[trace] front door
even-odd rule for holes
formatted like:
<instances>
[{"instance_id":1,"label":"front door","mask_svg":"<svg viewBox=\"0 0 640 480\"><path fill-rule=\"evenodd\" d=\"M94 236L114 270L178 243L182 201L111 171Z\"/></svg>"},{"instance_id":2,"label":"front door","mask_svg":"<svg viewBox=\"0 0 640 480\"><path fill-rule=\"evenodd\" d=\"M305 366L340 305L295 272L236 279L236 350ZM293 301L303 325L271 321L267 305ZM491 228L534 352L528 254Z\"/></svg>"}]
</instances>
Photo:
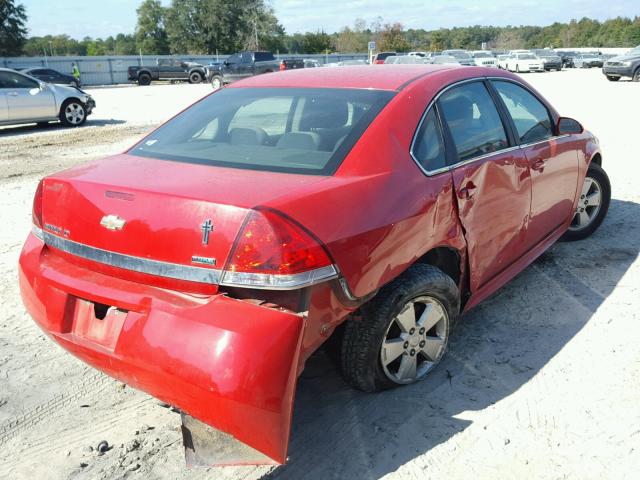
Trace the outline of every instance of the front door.
<instances>
[{"instance_id":1,"label":"front door","mask_svg":"<svg viewBox=\"0 0 640 480\"><path fill-rule=\"evenodd\" d=\"M53 94L46 85L42 90L40 84L32 79L15 72L2 71L0 74L0 84L5 95L7 103L9 120L21 121L53 118L57 116L55 101Z\"/></svg>"},{"instance_id":2,"label":"front door","mask_svg":"<svg viewBox=\"0 0 640 480\"><path fill-rule=\"evenodd\" d=\"M492 97L483 81L470 82L448 89L438 100L437 107L441 114L448 141L455 151L455 167L452 172L460 219L465 231L470 267L470 291L475 292L521 257L526 251L527 222L530 208L531 186L525 153L510 142L505 126Z\"/></svg>"},{"instance_id":3,"label":"front door","mask_svg":"<svg viewBox=\"0 0 640 480\"><path fill-rule=\"evenodd\" d=\"M517 140L526 156L530 168L532 187L531 213L529 222L527 243L528 247L532 248L564 223L573 215L573 206L578 184L579 168L579 157L572 138L568 136L558 137L554 135L554 126L548 110L540 100L522 86L512 82L493 80L492 84L498 93L512 120Z\"/></svg>"}]
</instances>

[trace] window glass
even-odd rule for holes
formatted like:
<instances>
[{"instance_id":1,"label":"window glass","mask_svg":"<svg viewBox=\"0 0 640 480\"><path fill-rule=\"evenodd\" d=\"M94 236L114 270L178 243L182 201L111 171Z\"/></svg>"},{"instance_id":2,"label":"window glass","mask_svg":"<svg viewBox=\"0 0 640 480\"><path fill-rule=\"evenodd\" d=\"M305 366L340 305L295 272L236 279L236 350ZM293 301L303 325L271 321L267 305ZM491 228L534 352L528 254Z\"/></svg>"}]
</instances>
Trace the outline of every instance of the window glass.
<instances>
[{"instance_id":1,"label":"window glass","mask_svg":"<svg viewBox=\"0 0 640 480\"><path fill-rule=\"evenodd\" d=\"M227 63L232 64L239 63L240 61L240 54L233 54L227 59Z\"/></svg>"},{"instance_id":2,"label":"window glass","mask_svg":"<svg viewBox=\"0 0 640 480\"><path fill-rule=\"evenodd\" d=\"M420 128L413 149L413 155L423 168L428 171L433 171L446 166L446 162L444 144L439 124L434 109L431 109Z\"/></svg>"},{"instance_id":3,"label":"window glass","mask_svg":"<svg viewBox=\"0 0 640 480\"><path fill-rule=\"evenodd\" d=\"M544 140L553 136L553 129L549 114L545 106L532 94L525 89L511 82L499 81L494 81L493 84L503 101L515 125L520 143L530 143Z\"/></svg>"},{"instance_id":4,"label":"window glass","mask_svg":"<svg viewBox=\"0 0 640 480\"><path fill-rule=\"evenodd\" d=\"M256 100L239 108L233 117L229 125L229 131L235 128L261 128L270 135L281 135L285 133L292 102L292 96L286 96L282 97L273 97Z\"/></svg>"},{"instance_id":5,"label":"window glass","mask_svg":"<svg viewBox=\"0 0 640 480\"><path fill-rule=\"evenodd\" d=\"M393 96L393 92L361 89L297 88L225 88L195 104L148 136L129 152L134 155L180 162L259 170L326 175L332 174L371 122Z\"/></svg>"},{"instance_id":6,"label":"window glass","mask_svg":"<svg viewBox=\"0 0 640 480\"><path fill-rule=\"evenodd\" d=\"M479 82L473 82L452 88L444 93L438 101L442 114L452 135L457 151L459 160L462 161L500 150L509 146L505 130L493 100L483 83Z\"/></svg>"},{"instance_id":7,"label":"window glass","mask_svg":"<svg viewBox=\"0 0 640 480\"><path fill-rule=\"evenodd\" d=\"M251 63L253 58L251 52L243 52L241 55L241 63Z\"/></svg>"},{"instance_id":8,"label":"window glass","mask_svg":"<svg viewBox=\"0 0 640 480\"><path fill-rule=\"evenodd\" d=\"M21 89L23 88L28 89L39 88L39 84L35 81L22 75L16 73L3 71L5 72L0 72L0 88L17 89Z\"/></svg>"}]
</instances>

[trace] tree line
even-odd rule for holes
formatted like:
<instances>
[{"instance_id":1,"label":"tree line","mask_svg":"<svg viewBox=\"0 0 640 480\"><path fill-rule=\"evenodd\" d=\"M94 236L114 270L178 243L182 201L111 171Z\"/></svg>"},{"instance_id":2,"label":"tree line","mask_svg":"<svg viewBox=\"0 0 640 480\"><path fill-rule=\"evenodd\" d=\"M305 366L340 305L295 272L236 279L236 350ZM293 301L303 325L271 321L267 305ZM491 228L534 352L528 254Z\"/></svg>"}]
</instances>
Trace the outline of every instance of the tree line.
<instances>
[{"instance_id":1,"label":"tree line","mask_svg":"<svg viewBox=\"0 0 640 480\"><path fill-rule=\"evenodd\" d=\"M479 49L483 43L494 49L561 47L632 47L640 44L640 17L629 18L619 17L601 22L587 18L544 26L476 26L434 30L406 29L399 23L385 23L381 17L369 23L361 19L335 33L313 32L287 34L270 6L261 0L174 0L165 8L159 0L144 0L137 9L137 25L134 34L121 33L105 38L86 38L78 40L65 35L27 37L27 11L15 0L0 0L0 56L31 56L54 55L91 56L100 55L225 54L245 49L261 49L284 53L317 53L334 52L353 53L366 52L368 41L376 41L378 50L404 52L412 50L435 51L454 48Z\"/></svg>"}]
</instances>

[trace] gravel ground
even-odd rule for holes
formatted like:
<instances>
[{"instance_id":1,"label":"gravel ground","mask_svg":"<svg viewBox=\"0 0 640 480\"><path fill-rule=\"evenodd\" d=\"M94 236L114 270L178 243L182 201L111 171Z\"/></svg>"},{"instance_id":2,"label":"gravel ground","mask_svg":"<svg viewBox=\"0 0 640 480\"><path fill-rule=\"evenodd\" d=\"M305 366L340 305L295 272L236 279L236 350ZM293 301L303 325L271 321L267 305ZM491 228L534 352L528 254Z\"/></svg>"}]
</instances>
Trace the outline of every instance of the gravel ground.
<instances>
[{"instance_id":1,"label":"gravel ground","mask_svg":"<svg viewBox=\"0 0 640 480\"><path fill-rule=\"evenodd\" d=\"M493 297L466 315L453 337L447 357L429 379L419 384L372 396L349 390L321 352L311 359L299 382L288 466L275 469L260 467L185 470L177 414L144 394L131 389L87 367L45 338L21 306L17 282L17 261L22 242L29 228L32 195L39 177L86 160L121 151L152 127L211 90L205 85L159 85L146 88L126 87L91 90L99 105L85 129L19 127L0 129L0 185L3 200L0 244L0 479L118 479L215 479L470 478L636 478L640 460L640 337L639 316L640 298L640 195L636 182L640 169L634 142L638 133L636 114L640 99L640 85L629 82L608 83L597 69L525 75L564 114L579 119L600 138L604 156L603 165L611 177L614 194L609 214L599 231L589 240L570 244L558 244ZM101 456L95 449L101 439L113 447Z\"/></svg>"}]
</instances>

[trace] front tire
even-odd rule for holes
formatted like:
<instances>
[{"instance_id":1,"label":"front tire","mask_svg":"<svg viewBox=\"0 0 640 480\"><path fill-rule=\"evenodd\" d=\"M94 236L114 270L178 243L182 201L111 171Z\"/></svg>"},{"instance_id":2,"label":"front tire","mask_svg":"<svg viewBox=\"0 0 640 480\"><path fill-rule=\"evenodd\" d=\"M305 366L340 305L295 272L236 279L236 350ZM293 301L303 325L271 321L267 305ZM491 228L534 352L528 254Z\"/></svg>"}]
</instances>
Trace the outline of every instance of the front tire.
<instances>
[{"instance_id":1,"label":"front tire","mask_svg":"<svg viewBox=\"0 0 640 480\"><path fill-rule=\"evenodd\" d=\"M640 68L637 68L632 78L632 81L635 82L640 82Z\"/></svg>"},{"instance_id":2,"label":"front tire","mask_svg":"<svg viewBox=\"0 0 640 480\"><path fill-rule=\"evenodd\" d=\"M606 78L610 81L615 82L619 81L620 77L615 76L611 76L607 75Z\"/></svg>"},{"instance_id":3,"label":"front tire","mask_svg":"<svg viewBox=\"0 0 640 480\"><path fill-rule=\"evenodd\" d=\"M64 102L60 111L59 118L62 124L66 127L78 127L82 125L86 122L87 116L85 105L77 99L69 99Z\"/></svg>"},{"instance_id":4,"label":"front tire","mask_svg":"<svg viewBox=\"0 0 640 480\"><path fill-rule=\"evenodd\" d=\"M211 84L214 91L220 89L223 85L223 81L221 76L219 75L213 75L211 79Z\"/></svg>"},{"instance_id":5,"label":"front tire","mask_svg":"<svg viewBox=\"0 0 640 480\"><path fill-rule=\"evenodd\" d=\"M596 231L604 219L609 207L611 195L611 189L609 180L607 174L599 165L592 163L589 168L585 177L575 213L569 228L561 238L562 241L572 241L585 239Z\"/></svg>"},{"instance_id":6,"label":"front tire","mask_svg":"<svg viewBox=\"0 0 640 480\"><path fill-rule=\"evenodd\" d=\"M367 392L374 392L420 381L437 365L446 350L450 330L459 313L460 302L458 289L453 280L438 268L423 264L415 264L399 277L381 289L373 299L361 307L362 320L349 320L345 326L341 352L341 367L345 380L354 388Z\"/></svg>"}]
</instances>

